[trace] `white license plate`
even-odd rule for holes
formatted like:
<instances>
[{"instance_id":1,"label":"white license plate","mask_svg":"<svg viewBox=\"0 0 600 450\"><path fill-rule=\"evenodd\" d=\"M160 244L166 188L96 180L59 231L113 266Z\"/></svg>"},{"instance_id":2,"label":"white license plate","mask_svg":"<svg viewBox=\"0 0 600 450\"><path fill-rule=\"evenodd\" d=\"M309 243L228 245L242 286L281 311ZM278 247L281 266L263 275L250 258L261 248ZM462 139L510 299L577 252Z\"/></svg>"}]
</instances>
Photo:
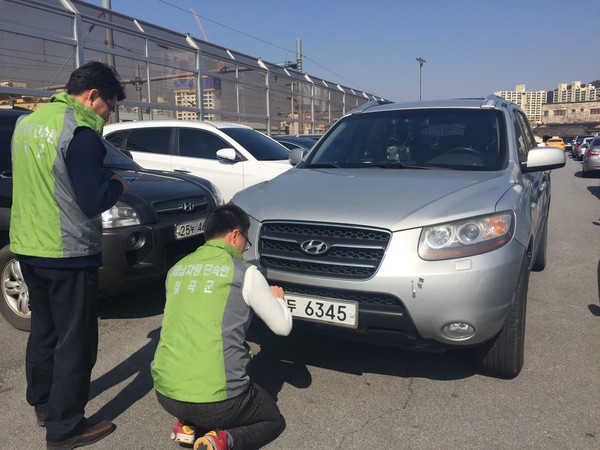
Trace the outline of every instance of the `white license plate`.
<instances>
[{"instance_id":1,"label":"white license plate","mask_svg":"<svg viewBox=\"0 0 600 450\"><path fill-rule=\"evenodd\" d=\"M300 295L286 293L285 296L286 305L291 312L293 317L301 319L319 322L323 322L335 325L356 328L358 315L358 302L339 301L327 299L300 296Z\"/></svg>"},{"instance_id":2,"label":"white license plate","mask_svg":"<svg viewBox=\"0 0 600 450\"><path fill-rule=\"evenodd\" d=\"M198 220L177 225L175 225L175 239L184 239L196 235L203 233L204 218L200 220Z\"/></svg>"}]
</instances>

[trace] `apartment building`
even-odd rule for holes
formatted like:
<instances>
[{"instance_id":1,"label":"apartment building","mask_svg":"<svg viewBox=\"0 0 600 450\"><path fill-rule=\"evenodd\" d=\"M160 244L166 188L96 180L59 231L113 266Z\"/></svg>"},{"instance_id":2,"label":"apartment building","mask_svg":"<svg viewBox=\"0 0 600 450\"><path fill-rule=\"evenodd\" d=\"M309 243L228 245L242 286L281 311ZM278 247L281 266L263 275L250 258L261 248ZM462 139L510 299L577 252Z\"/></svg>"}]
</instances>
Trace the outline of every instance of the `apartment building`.
<instances>
[{"instance_id":1,"label":"apartment building","mask_svg":"<svg viewBox=\"0 0 600 450\"><path fill-rule=\"evenodd\" d=\"M495 94L519 105L526 114L529 120L534 124L540 123L543 119L542 107L546 104L547 99L547 95L546 91L526 91L526 84L519 84L514 91L496 91Z\"/></svg>"},{"instance_id":2,"label":"apartment building","mask_svg":"<svg viewBox=\"0 0 600 450\"><path fill-rule=\"evenodd\" d=\"M553 91L551 103L585 102L590 101L600 100L600 88L595 86L594 84L584 84L580 81L573 81L570 86L566 83L562 83Z\"/></svg>"}]
</instances>

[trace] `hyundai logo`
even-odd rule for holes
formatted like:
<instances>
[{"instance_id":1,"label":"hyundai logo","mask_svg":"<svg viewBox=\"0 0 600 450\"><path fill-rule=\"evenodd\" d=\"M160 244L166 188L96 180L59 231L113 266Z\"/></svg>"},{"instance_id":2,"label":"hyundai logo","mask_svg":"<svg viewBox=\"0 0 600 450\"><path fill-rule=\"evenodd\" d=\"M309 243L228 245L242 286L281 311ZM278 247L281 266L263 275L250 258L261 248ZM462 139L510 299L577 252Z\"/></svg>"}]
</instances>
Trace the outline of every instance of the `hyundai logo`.
<instances>
[{"instance_id":1,"label":"hyundai logo","mask_svg":"<svg viewBox=\"0 0 600 450\"><path fill-rule=\"evenodd\" d=\"M181 209L182 209L187 212L189 212L193 211L195 207L193 203L191 202L184 202L183 204L182 202Z\"/></svg>"},{"instance_id":2,"label":"hyundai logo","mask_svg":"<svg viewBox=\"0 0 600 450\"><path fill-rule=\"evenodd\" d=\"M308 240L303 242L300 246L303 252L310 255L321 255L325 253L330 247L324 242L319 240Z\"/></svg>"}]
</instances>

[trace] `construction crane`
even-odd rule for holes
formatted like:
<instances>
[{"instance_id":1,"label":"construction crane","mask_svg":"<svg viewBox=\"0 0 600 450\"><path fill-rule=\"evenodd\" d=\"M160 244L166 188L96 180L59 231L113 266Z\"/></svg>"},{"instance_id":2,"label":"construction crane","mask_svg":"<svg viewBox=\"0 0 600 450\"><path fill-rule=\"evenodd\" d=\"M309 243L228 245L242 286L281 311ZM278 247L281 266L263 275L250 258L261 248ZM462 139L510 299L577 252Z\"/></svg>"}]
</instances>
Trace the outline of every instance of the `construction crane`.
<instances>
[{"instance_id":1,"label":"construction crane","mask_svg":"<svg viewBox=\"0 0 600 450\"><path fill-rule=\"evenodd\" d=\"M207 42L209 42L208 38L206 34L199 18L196 12L192 9L190 9L199 28L202 35L203 40Z\"/></svg>"}]
</instances>

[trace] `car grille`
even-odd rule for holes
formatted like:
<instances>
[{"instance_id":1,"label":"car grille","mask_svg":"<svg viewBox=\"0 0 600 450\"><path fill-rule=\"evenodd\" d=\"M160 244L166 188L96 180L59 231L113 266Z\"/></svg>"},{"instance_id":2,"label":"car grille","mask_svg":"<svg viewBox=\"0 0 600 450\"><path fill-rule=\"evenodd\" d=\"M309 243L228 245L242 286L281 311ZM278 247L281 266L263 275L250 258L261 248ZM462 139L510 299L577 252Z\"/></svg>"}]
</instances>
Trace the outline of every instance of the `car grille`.
<instances>
[{"instance_id":1,"label":"car grille","mask_svg":"<svg viewBox=\"0 0 600 450\"><path fill-rule=\"evenodd\" d=\"M343 290L331 288L283 283L280 281L273 281L273 283L283 288L284 292L292 294L303 295L313 297L331 299L346 301L357 301L360 305L381 306L386 306L400 308L404 311L404 305L398 297L388 294L383 293Z\"/></svg>"},{"instance_id":2,"label":"car grille","mask_svg":"<svg viewBox=\"0 0 600 450\"><path fill-rule=\"evenodd\" d=\"M153 203L153 207L161 221L166 220L172 220L184 217L193 217L209 213L211 203L208 196L195 196L195 197L175 199Z\"/></svg>"},{"instance_id":3,"label":"car grille","mask_svg":"<svg viewBox=\"0 0 600 450\"><path fill-rule=\"evenodd\" d=\"M348 279L366 279L373 276L381 263L391 235L389 231L378 229L337 225L294 222L265 222L261 228L259 240L260 263L268 269L305 275L330 277Z\"/></svg>"}]
</instances>

